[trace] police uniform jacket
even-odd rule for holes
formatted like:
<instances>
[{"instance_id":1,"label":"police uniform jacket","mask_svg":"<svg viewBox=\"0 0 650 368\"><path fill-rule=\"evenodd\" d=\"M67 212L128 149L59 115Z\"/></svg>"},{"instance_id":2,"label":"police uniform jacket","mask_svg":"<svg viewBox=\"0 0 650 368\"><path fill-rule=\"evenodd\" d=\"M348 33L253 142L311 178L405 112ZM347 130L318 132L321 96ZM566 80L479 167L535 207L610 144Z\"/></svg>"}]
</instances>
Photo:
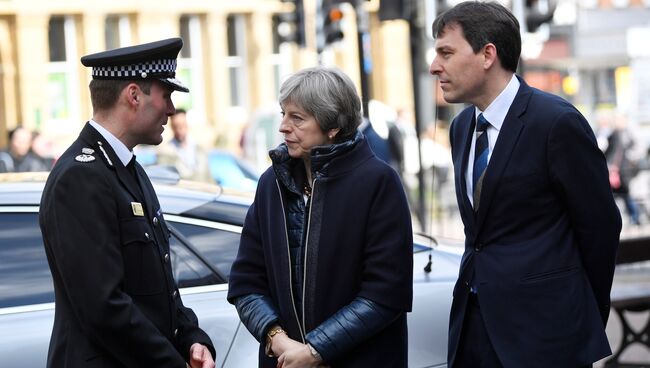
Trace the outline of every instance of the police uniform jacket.
<instances>
[{"instance_id":1,"label":"police uniform jacket","mask_svg":"<svg viewBox=\"0 0 650 368\"><path fill-rule=\"evenodd\" d=\"M206 345L215 356L210 338L198 327L197 318L191 309L184 307L172 274L169 251L169 232L151 183L141 167L136 162L137 180L127 169L101 134L87 123L79 137L60 158L48 178L41 201L40 223L55 290L55 318L47 362L47 367L185 367L191 345L196 342Z\"/></svg>"}]
</instances>

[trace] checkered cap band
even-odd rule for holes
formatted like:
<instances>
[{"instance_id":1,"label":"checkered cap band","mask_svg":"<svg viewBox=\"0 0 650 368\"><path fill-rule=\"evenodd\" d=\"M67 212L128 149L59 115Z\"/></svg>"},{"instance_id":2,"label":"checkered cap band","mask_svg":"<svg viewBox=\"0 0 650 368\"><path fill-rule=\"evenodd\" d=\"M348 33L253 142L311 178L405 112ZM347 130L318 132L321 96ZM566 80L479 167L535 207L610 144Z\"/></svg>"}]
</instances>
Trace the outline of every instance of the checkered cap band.
<instances>
[{"instance_id":1,"label":"checkered cap band","mask_svg":"<svg viewBox=\"0 0 650 368\"><path fill-rule=\"evenodd\" d=\"M92 77L115 79L128 78L166 77L174 77L177 63L176 59L160 59L137 64L114 66L98 66L92 68Z\"/></svg>"}]
</instances>

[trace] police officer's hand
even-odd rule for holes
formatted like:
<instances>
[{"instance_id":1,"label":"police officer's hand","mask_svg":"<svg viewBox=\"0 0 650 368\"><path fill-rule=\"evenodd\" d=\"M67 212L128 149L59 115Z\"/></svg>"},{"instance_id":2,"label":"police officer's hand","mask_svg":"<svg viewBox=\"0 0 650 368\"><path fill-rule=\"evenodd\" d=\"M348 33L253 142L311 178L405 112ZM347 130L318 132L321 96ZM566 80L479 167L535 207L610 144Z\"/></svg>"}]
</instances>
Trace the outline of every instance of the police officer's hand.
<instances>
[{"instance_id":1,"label":"police officer's hand","mask_svg":"<svg viewBox=\"0 0 650 368\"><path fill-rule=\"evenodd\" d=\"M194 343L190 348L190 364L191 368L215 368L215 363L208 348L203 345L198 343Z\"/></svg>"}]
</instances>

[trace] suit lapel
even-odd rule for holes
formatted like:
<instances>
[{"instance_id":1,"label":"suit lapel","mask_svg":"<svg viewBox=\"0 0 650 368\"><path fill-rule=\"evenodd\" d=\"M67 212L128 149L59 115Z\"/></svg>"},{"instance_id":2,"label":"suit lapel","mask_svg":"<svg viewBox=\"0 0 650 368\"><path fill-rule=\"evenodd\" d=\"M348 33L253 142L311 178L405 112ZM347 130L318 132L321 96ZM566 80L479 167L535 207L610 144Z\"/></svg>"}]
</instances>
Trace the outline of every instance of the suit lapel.
<instances>
[{"instance_id":1,"label":"suit lapel","mask_svg":"<svg viewBox=\"0 0 650 368\"><path fill-rule=\"evenodd\" d=\"M466 109L467 114L461 114L458 118L457 122L460 123L462 141L460 143L462 148L462 152L460 165L454 165L455 171L455 177L460 179L456 181L456 193L460 194L458 197L463 205L461 209L468 225L473 229L475 218L472 205L467 196L467 186L465 174L467 170L469 152L471 145L473 132L475 123L474 114L468 112L473 112L474 108Z\"/></svg>"},{"instance_id":2,"label":"suit lapel","mask_svg":"<svg viewBox=\"0 0 650 368\"><path fill-rule=\"evenodd\" d=\"M480 206L476 218L478 228L480 228L485 219L488 212L496 190L504 170L507 166L514 148L524 127L524 122L519 118L524 112L528 103L532 90L520 79L520 88L507 114L502 126L484 177L481 191Z\"/></svg>"}]
</instances>

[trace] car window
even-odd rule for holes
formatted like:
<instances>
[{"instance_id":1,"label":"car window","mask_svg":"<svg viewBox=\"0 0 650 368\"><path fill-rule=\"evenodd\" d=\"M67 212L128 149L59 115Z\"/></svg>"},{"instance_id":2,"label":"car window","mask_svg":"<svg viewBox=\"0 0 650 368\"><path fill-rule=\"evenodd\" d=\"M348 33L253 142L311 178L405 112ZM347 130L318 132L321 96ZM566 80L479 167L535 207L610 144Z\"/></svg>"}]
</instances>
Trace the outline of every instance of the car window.
<instances>
[{"instance_id":1,"label":"car window","mask_svg":"<svg viewBox=\"0 0 650 368\"><path fill-rule=\"evenodd\" d=\"M196 225L169 221L173 227L180 231L203 256L223 275L228 279L232 263L236 257L239 244L240 234L235 232ZM179 279L176 280L180 283Z\"/></svg>"},{"instance_id":2,"label":"car window","mask_svg":"<svg viewBox=\"0 0 650 368\"><path fill-rule=\"evenodd\" d=\"M0 285L0 308L54 302L54 291L38 221L38 213L0 213ZM239 241L239 234L234 232L180 223L172 223L209 262L227 277L232 263L236 255ZM170 240L172 265L179 288L215 284L223 281L183 245L176 237L172 236Z\"/></svg>"},{"instance_id":3,"label":"car window","mask_svg":"<svg viewBox=\"0 0 650 368\"><path fill-rule=\"evenodd\" d=\"M175 279L179 288L208 285L220 283L221 279L200 260L193 254L173 235L170 237L170 244L172 267Z\"/></svg>"},{"instance_id":4,"label":"car window","mask_svg":"<svg viewBox=\"0 0 650 368\"><path fill-rule=\"evenodd\" d=\"M54 302L53 286L40 231L37 213L0 213L0 281L0 308L43 303Z\"/></svg>"}]
</instances>

